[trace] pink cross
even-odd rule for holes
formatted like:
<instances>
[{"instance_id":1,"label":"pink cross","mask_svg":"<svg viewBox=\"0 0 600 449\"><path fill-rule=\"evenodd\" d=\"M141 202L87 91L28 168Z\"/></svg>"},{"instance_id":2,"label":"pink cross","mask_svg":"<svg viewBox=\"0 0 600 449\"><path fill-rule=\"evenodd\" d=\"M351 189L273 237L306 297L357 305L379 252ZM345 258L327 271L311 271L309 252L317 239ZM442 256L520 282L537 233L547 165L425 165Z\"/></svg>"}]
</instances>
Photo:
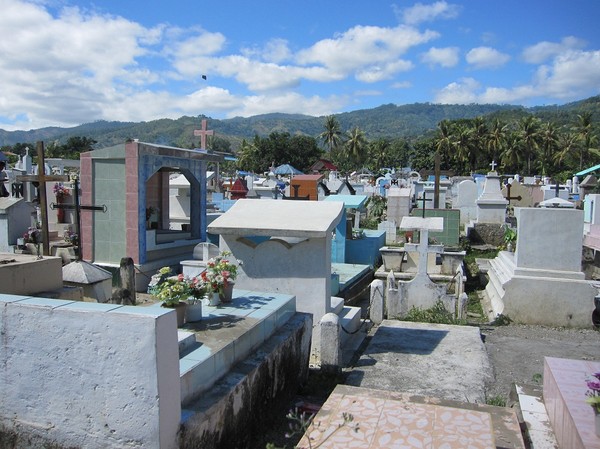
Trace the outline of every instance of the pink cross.
<instances>
[{"instance_id":1,"label":"pink cross","mask_svg":"<svg viewBox=\"0 0 600 449\"><path fill-rule=\"evenodd\" d=\"M207 121L208 120L204 119L201 122L202 126L200 130L194 130L194 136L201 136L200 149L206 149L206 136L215 134L213 130L208 130L206 129L207 125Z\"/></svg>"}]
</instances>

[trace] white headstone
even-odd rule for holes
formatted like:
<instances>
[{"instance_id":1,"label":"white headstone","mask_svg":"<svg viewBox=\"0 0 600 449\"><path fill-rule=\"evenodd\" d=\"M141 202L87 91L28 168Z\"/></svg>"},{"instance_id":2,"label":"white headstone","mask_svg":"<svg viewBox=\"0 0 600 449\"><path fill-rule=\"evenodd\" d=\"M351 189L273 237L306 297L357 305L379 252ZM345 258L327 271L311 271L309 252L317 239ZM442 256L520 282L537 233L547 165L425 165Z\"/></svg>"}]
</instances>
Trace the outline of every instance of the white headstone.
<instances>
[{"instance_id":1,"label":"white headstone","mask_svg":"<svg viewBox=\"0 0 600 449\"><path fill-rule=\"evenodd\" d=\"M478 197L478 191L476 183L471 180L463 180L458 185L458 191L455 208L460 210L460 220L461 224L469 223L471 221L477 219L477 208L476 201Z\"/></svg>"}]
</instances>

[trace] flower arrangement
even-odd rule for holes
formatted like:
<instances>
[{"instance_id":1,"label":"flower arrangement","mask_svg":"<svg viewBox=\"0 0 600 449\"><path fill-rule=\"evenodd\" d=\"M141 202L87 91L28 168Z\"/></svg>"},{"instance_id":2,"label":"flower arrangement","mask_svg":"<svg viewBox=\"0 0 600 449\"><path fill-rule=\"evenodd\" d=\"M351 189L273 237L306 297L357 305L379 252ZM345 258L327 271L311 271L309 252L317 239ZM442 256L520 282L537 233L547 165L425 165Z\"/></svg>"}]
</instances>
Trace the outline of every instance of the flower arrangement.
<instances>
[{"instance_id":1,"label":"flower arrangement","mask_svg":"<svg viewBox=\"0 0 600 449\"><path fill-rule=\"evenodd\" d=\"M79 242L79 239L77 234L69 229L68 229L64 231L63 237L65 241L65 242L70 243L75 246L77 246Z\"/></svg>"},{"instance_id":2,"label":"flower arrangement","mask_svg":"<svg viewBox=\"0 0 600 449\"><path fill-rule=\"evenodd\" d=\"M27 231L23 234L23 238L25 243L30 243L37 244L41 242L41 238L39 229L36 227L29 227Z\"/></svg>"},{"instance_id":3,"label":"flower arrangement","mask_svg":"<svg viewBox=\"0 0 600 449\"><path fill-rule=\"evenodd\" d=\"M54 193L57 198L64 196L69 196L70 194L69 190L61 183L56 183L53 189Z\"/></svg>"},{"instance_id":4,"label":"flower arrangement","mask_svg":"<svg viewBox=\"0 0 600 449\"><path fill-rule=\"evenodd\" d=\"M197 300L201 299L204 295L205 289L205 285L196 278L191 279L185 278L183 274L174 275L169 267L163 267L152 277L148 287L148 293L152 294L162 301L164 307L173 307L189 297L193 297Z\"/></svg>"},{"instance_id":5,"label":"flower arrangement","mask_svg":"<svg viewBox=\"0 0 600 449\"><path fill-rule=\"evenodd\" d=\"M586 401L594 410L595 414L600 414L600 372L595 373L586 381L588 389L586 393L587 398Z\"/></svg>"},{"instance_id":6,"label":"flower arrangement","mask_svg":"<svg viewBox=\"0 0 600 449\"><path fill-rule=\"evenodd\" d=\"M228 286L228 283L236 279L238 266L242 264L241 260L236 260L235 263L226 258L232 254L227 251L223 251L220 255L210 259L207 263L207 267L205 271L201 273L201 278L202 280L212 292L216 292L223 293L224 289Z\"/></svg>"}]
</instances>

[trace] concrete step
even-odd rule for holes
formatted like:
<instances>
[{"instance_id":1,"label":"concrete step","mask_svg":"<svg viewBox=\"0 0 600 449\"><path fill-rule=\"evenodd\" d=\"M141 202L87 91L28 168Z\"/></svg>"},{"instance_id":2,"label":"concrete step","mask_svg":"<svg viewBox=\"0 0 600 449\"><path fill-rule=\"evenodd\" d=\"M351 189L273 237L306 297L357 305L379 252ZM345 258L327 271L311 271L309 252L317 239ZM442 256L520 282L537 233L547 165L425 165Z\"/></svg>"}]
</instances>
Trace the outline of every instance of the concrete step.
<instances>
[{"instance_id":1,"label":"concrete step","mask_svg":"<svg viewBox=\"0 0 600 449\"><path fill-rule=\"evenodd\" d=\"M344 299L340 297L332 296L331 299L331 305L332 309L331 312L337 315L340 315L344 306Z\"/></svg>"},{"instance_id":2,"label":"concrete step","mask_svg":"<svg viewBox=\"0 0 600 449\"><path fill-rule=\"evenodd\" d=\"M341 343L343 348L345 343L360 327L362 323L361 318L361 308L359 307L344 306L340 314L338 314L342 328L341 335Z\"/></svg>"},{"instance_id":3,"label":"concrete step","mask_svg":"<svg viewBox=\"0 0 600 449\"><path fill-rule=\"evenodd\" d=\"M559 447L550 422L543 400L543 392L541 387L535 387L526 385L520 386L515 384L514 388L518 399L519 409L523 423L529 439L533 448L538 449L555 449Z\"/></svg>"}]
</instances>

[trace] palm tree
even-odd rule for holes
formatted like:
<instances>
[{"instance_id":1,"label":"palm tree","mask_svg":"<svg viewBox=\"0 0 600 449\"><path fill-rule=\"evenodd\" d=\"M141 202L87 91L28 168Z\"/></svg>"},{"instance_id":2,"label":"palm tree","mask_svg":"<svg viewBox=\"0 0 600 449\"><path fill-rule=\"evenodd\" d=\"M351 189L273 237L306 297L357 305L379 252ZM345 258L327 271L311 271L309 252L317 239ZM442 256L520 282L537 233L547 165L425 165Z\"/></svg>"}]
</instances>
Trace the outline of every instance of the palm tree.
<instances>
[{"instance_id":1,"label":"palm tree","mask_svg":"<svg viewBox=\"0 0 600 449\"><path fill-rule=\"evenodd\" d=\"M452 123L447 120L443 120L438 123L438 129L437 134L435 140L435 144L436 152L441 155L450 155L453 147L453 130Z\"/></svg>"},{"instance_id":2,"label":"palm tree","mask_svg":"<svg viewBox=\"0 0 600 449\"><path fill-rule=\"evenodd\" d=\"M555 153L554 158L555 163L560 167L564 161L575 160L577 159L578 148L578 144L579 136L573 132L562 133L559 137L558 144L559 151Z\"/></svg>"},{"instance_id":3,"label":"palm tree","mask_svg":"<svg viewBox=\"0 0 600 449\"><path fill-rule=\"evenodd\" d=\"M355 127L347 133L348 139L344 145L344 150L348 159L354 164L355 168L359 168L363 164L365 157L366 140L364 132L357 127Z\"/></svg>"},{"instance_id":4,"label":"palm tree","mask_svg":"<svg viewBox=\"0 0 600 449\"><path fill-rule=\"evenodd\" d=\"M540 129L540 143L539 141L540 156L539 163L541 171L543 175L550 175L549 170L552 165L552 161L557 148L558 136L556 125L552 122L545 122Z\"/></svg>"},{"instance_id":5,"label":"palm tree","mask_svg":"<svg viewBox=\"0 0 600 449\"><path fill-rule=\"evenodd\" d=\"M371 170L377 171L383 167L388 167L389 152L391 148L390 142L386 139L377 139L376 141L369 143L368 147L369 161L368 165Z\"/></svg>"},{"instance_id":6,"label":"palm tree","mask_svg":"<svg viewBox=\"0 0 600 449\"><path fill-rule=\"evenodd\" d=\"M519 121L518 128L527 160L527 174L531 174L531 161L535 156L535 154L539 146L539 130L540 120L530 114Z\"/></svg>"},{"instance_id":7,"label":"palm tree","mask_svg":"<svg viewBox=\"0 0 600 449\"><path fill-rule=\"evenodd\" d=\"M341 144L341 132L340 125L335 116L331 115L326 117L324 126L325 130L318 137L323 140L328 147L330 153L335 149Z\"/></svg>"},{"instance_id":8,"label":"palm tree","mask_svg":"<svg viewBox=\"0 0 600 449\"><path fill-rule=\"evenodd\" d=\"M487 152L487 142L489 131L486 123L483 117L479 116L472 120L472 131L471 140L472 152L471 157L473 169L477 164L478 160L485 165L487 164L486 158L488 157Z\"/></svg>"},{"instance_id":9,"label":"palm tree","mask_svg":"<svg viewBox=\"0 0 600 449\"><path fill-rule=\"evenodd\" d=\"M456 126L454 136L453 146L455 150L455 157L457 162L457 166L462 170L459 171L464 172L464 162L468 163L471 171L474 171L473 162L473 153L472 136L473 130L465 124L461 123Z\"/></svg>"},{"instance_id":10,"label":"palm tree","mask_svg":"<svg viewBox=\"0 0 600 449\"><path fill-rule=\"evenodd\" d=\"M501 123L499 119L495 119L489 132L486 141L486 145L487 151L489 155L493 161L498 160L498 159L504 148L506 141L508 129L508 124Z\"/></svg>"},{"instance_id":11,"label":"palm tree","mask_svg":"<svg viewBox=\"0 0 600 449\"><path fill-rule=\"evenodd\" d=\"M587 111L577 115L578 122L575 128L576 133L580 142L580 157L579 170L583 169L584 162L588 162L592 155L598 156L599 154L598 150L594 148L598 141L598 137L593 134L592 121L592 113Z\"/></svg>"},{"instance_id":12,"label":"palm tree","mask_svg":"<svg viewBox=\"0 0 600 449\"><path fill-rule=\"evenodd\" d=\"M506 139L506 144L500 156L503 169L518 172L522 161L525 155L525 153L522 140L518 132L511 132Z\"/></svg>"}]
</instances>

